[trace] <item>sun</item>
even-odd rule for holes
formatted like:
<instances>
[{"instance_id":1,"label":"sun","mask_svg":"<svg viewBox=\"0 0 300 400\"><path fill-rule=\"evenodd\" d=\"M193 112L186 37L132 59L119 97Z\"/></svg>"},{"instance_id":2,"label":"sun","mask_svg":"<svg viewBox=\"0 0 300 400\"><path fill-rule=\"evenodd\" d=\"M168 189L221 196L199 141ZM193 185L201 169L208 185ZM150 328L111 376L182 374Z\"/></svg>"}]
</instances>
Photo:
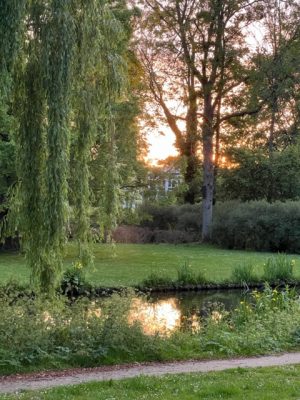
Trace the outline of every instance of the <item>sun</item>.
<instances>
[{"instance_id":1,"label":"sun","mask_svg":"<svg viewBox=\"0 0 300 400\"><path fill-rule=\"evenodd\" d=\"M147 139L149 147L148 153L146 157L146 161L150 164L155 165L157 164L159 160L163 160L170 156L175 156L179 154L175 146L175 137L173 133L169 129L165 128L162 133L157 131L152 131L147 134Z\"/></svg>"}]
</instances>

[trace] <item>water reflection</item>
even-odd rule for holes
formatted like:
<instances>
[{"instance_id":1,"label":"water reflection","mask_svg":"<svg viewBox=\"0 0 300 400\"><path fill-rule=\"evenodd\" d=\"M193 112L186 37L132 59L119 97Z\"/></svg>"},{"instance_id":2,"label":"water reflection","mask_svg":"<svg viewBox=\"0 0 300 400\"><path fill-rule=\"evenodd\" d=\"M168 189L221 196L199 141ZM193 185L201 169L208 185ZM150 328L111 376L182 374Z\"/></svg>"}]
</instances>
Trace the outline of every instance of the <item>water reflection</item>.
<instances>
[{"instance_id":1,"label":"water reflection","mask_svg":"<svg viewBox=\"0 0 300 400\"><path fill-rule=\"evenodd\" d=\"M228 291L186 292L172 294L168 293L151 295L149 298L143 297L139 297L132 300L128 317L128 322L131 324L138 322L142 328L143 332L148 335L153 335L158 334L167 336L178 329L193 332L198 332L201 328L201 318L209 317L214 322L219 323L227 311L237 307L241 300L245 300L245 293L239 290ZM92 301L87 311L87 318L102 318L101 301ZM51 324L51 316L45 313L44 320L46 323Z\"/></svg>"},{"instance_id":2,"label":"water reflection","mask_svg":"<svg viewBox=\"0 0 300 400\"><path fill-rule=\"evenodd\" d=\"M131 310L129 316L129 322L132 323L136 321L140 323L145 334L152 335L157 333L164 334L169 334L173 331L181 326L181 322L182 314L176 298L170 298L165 300L161 300L154 303L148 302L145 300L138 298L133 300Z\"/></svg>"},{"instance_id":3,"label":"water reflection","mask_svg":"<svg viewBox=\"0 0 300 400\"><path fill-rule=\"evenodd\" d=\"M129 323L136 321L140 323L145 334L153 335L158 333L164 335L169 335L177 329L188 330L194 332L198 332L201 328L200 317L209 317L217 323L221 321L225 311L227 311L237 307L240 301L245 298L245 293L239 290L233 290L230 291L185 292L171 295L167 293L154 295L147 300L143 298L134 299L129 316Z\"/></svg>"}]
</instances>

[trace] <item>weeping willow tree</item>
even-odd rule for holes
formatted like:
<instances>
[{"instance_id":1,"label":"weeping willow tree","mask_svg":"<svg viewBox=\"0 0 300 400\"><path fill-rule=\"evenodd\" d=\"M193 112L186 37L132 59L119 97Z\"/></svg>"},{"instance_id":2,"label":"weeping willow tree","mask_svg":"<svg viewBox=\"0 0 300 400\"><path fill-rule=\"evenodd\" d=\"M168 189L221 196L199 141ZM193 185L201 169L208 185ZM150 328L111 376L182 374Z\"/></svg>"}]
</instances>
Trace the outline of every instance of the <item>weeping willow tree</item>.
<instances>
[{"instance_id":1,"label":"weeping willow tree","mask_svg":"<svg viewBox=\"0 0 300 400\"><path fill-rule=\"evenodd\" d=\"M75 103L74 112L76 116L75 121L74 153L73 157L74 163L73 196L76 226L76 234L79 244L79 257L83 265L91 265L92 255L90 249L90 231L91 189L90 184L91 178L90 165L92 160L101 159L100 167L101 173L97 175L100 179L99 185L101 189L94 198L99 211L98 220L103 230L109 233L116 222L119 206L119 174L116 156L115 129L115 115L114 106L119 100L125 87L126 63L126 54L129 40L123 23L116 15L116 3L105 1L92 0L81 4L79 17L81 21L78 42L78 66L75 91L74 95ZM121 9L126 10L125 3Z\"/></svg>"},{"instance_id":2,"label":"weeping willow tree","mask_svg":"<svg viewBox=\"0 0 300 400\"><path fill-rule=\"evenodd\" d=\"M69 202L71 198L76 220L76 234L79 244L79 258L84 265L91 264L92 256L89 246L91 190L90 185L90 164L93 158L102 159L101 195L96 196L103 224L110 228L115 224L119 206L119 176L116 137L116 105L125 95L126 60L130 38L126 29L130 16L124 1L96 0L6 0L0 0L2 6L0 12L2 34L0 46L5 55L5 62L1 59L1 79L12 64L15 57L20 29L23 23L22 54L18 67L18 108L19 130L15 137L17 153L18 194L15 201L18 212L18 227L31 273L32 283L42 291L50 292L54 290L61 266L70 210ZM70 197L70 182L73 190ZM4 86L1 82L1 91Z\"/></svg>"},{"instance_id":3,"label":"weeping willow tree","mask_svg":"<svg viewBox=\"0 0 300 400\"><path fill-rule=\"evenodd\" d=\"M26 22L27 26L25 41L27 58L22 79L23 101L23 111L20 117L20 129L17 137L19 189L20 211L20 229L28 263L31 269L32 282L45 291L51 291L54 287L57 274L61 266L62 252L66 236L65 232L67 219L67 183L69 164L69 142L68 123L70 90L72 70L74 27L70 0L53 0L49 2L34 0L28 3Z\"/></svg>"}]
</instances>

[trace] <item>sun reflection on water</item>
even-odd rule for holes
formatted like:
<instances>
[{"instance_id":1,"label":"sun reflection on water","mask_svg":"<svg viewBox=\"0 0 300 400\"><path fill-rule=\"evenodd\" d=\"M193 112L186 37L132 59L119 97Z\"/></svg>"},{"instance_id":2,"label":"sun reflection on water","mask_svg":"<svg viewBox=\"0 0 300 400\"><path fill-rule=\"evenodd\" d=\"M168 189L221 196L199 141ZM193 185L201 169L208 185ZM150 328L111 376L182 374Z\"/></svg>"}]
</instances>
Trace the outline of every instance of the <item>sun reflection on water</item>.
<instances>
[{"instance_id":1,"label":"sun reflection on water","mask_svg":"<svg viewBox=\"0 0 300 400\"><path fill-rule=\"evenodd\" d=\"M171 298L167 300L162 300L155 303L149 303L142 299L133 299L131 310L128 317L129 323L139 322L145 334L152 335L159 333L160 334L169 334L176 329L180 327L182 314L180 310L176 298Z\"/></svg>"}]
</instances>

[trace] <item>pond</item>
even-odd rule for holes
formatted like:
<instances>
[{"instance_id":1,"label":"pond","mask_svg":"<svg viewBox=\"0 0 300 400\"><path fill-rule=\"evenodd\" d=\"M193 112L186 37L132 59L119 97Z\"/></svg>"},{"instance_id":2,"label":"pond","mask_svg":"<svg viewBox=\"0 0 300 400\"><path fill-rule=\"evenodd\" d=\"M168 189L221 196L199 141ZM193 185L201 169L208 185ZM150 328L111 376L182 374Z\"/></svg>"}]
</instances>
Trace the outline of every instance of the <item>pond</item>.
<instances>
[{"instance_id":1,"label":"pond","mask_svg":"<svg viewBox=\"0 0 300 400\"><path fill-rule=\"evenodd\" d=\"M214 319L218 320L222 318L222 312L236 308L243 299L250 296L250 293L242 290L210 290L208 291L152 294L146 298L134 298L129 316L130 322L139 321L145 333L150 335L156 333L165 334L169 334L174 330L182 328L194 330L200 330L200 324L199 317L211 315Z\"/></svg>"}]
</instances>

